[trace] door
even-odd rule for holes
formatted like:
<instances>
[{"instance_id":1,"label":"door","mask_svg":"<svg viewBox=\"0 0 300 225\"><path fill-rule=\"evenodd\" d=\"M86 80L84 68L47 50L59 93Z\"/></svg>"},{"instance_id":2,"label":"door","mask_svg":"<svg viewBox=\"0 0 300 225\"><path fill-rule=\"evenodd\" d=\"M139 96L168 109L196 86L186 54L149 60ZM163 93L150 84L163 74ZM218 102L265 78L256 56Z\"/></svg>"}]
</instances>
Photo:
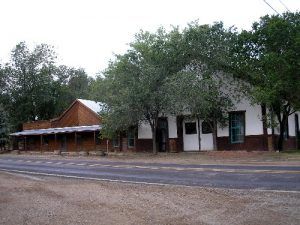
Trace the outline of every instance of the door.
<instances>
[{"instance_id":1,"label":"door","mask_svg":"<svg viewBox=\"0 0 300 225\"><path fill-rule=\"evenodd\" d=\"M183 122L183 143L184 151L199 151L199 138L198 124L197 120L184 119Z\"/></svg>"},{"instance_id":2,"label":"door","mask_svg":"<svg viewBox=\"0 0 300 225\"><path fill-rule=\"evenodd\" d=\"M168 147L168 123L167 118L159 118L158 122L157 135L157 140L158 148L159 152L166 152Z\"/></svg>"},{"instance_id":3,"label":"door","mask_svg":"<svg viewBox=\"0 0 300 225\"><path fill-rule=\"evenodd\" d=\"M213 135L211 126L208 122L201 120L200 123L200 128L201 146L201 150L213 150Z\"/></svg>"}]
</instances>

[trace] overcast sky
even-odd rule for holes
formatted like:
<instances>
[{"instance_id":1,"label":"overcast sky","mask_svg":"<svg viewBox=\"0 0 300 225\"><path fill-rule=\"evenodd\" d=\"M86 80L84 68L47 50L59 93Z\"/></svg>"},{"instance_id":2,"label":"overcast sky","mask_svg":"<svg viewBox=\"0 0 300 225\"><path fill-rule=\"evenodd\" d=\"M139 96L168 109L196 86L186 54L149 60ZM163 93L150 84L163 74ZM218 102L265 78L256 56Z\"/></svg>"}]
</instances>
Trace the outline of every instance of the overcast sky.
<instances>
[{"instance_id":1,"label":"overcast sky","mask_svg":"<svg viewBox=\"0 0 300 225\"><path fill-rule=\"evenodd\" d=\"M81 67L85 69L89 75L94 76L98 72L105 69L108 63L109 59L113 58L113 53L124 53L128 47L128 43L132 41L134 36L140 29L154 31L160 26L178 25L182 28L189 22L199 19L199 24L212 23L216 21L223 21L226 26L234 25L240 29L250 29L252 22L257 21L261 16L275 13L263 0L136 0L21 0L0 0L0 62L4 63L8 61L11 51L18 42L25 41L31 46L42 43L53 45L58 56L58 64L64 64L68 66ZM300 10L300 0L266 0L274 9L281 13L286 10L283 4L291 11Z\"/></svg>"}]
</instances>

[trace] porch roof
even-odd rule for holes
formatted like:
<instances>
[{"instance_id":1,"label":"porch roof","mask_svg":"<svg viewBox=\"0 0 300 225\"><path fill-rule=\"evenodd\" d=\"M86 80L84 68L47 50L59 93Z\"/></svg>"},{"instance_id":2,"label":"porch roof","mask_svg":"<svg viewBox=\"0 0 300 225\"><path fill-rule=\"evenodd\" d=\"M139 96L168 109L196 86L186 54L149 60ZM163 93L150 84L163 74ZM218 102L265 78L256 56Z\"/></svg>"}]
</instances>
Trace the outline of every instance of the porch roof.
<instances>
[{"instance_id":1,"label":"porch roof","mask_svg":"<svg viewBox=\"0 0 300 225\"><path fill-rule=\"evenodd\" d=\"M11 132L10 136L21 136L40 135L51 134L66 133L81 132L94 131L98 131L102 129L101 125L94 125L90 126L82 126L68 127L54 128L42 129L28 130L24 130L20 132L12 133Z\"/></svg>"}]
</instances>

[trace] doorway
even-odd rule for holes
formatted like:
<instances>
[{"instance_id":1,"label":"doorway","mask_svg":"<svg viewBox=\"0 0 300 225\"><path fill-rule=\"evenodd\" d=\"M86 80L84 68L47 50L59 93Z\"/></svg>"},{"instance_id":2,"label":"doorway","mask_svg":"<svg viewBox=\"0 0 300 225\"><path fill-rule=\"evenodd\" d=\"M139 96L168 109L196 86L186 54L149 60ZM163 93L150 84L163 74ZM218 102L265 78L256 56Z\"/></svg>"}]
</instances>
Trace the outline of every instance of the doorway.
<instances>
[{"instance_id":1,"label":"doorway","mask_svg":"<svg viewBox=\"0 0 300 225\"><path fill-rule=\"evenodd\" d=\"M67 139L66 135L62 135L60 138L60 149L62 152L66 152L67 150Z\"/></svg>"},{"instance_id":2,"label":"doorway","mask_svg":"<svg viewBox=\"0 0 300 225\"><path fill-rule=\"evenodd\" d=\"M183 122L183 143L184 151L199 151L199 130L198 121L194 119L185 118Z\"/></svg>"},{"instance_id":3,"label":"doorway","mask_svg":"<svg viewBox=\"0 0 300 225\"><path fill-rule=\"evenodd\" d=\"M167 118L159 118L158 121L157 136L156 138L158 147L158 151L161 152L166 152L168 148L168 137L169 139L168 132L168 122Z\"/></svg>"},{"instance_id":4,"label":"doorway","mask_svg":"<svg viewBox=\"0 0 300 225\"><path fill-rule=\"evenodd\" d=\"M213 150L213 137L212 132L208 123L202 120L200 120L193 118L185 117L182 123L183 137L183 150L188 152L189 151Z\"/></svg>"}]
</instances>

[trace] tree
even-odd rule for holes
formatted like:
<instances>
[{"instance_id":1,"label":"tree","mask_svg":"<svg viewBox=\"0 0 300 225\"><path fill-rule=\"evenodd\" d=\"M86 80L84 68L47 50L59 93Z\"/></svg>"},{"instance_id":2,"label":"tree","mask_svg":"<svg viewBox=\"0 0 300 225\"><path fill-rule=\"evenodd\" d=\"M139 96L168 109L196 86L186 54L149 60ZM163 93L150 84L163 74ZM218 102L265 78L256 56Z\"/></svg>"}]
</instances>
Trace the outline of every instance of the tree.
<instances>
[{"instance_id":1,"label":"tree","mask_svg":"<svg viewBox=\"0 0 300 225\"><path fill-rule=\"evenodd\" d=\"M53 95L51 95L51 91L53 78L54 64L55 54L51 47L45 44L37 45L31 52L23 41L22 43L17 44L15 48L12 52L10 63L5 66L5 72L7 77L9 77L8 84L11 103L10 109L14 116L14 125L20 124L24 122L40 119L49 119L54 115L53 107L50 107L53 100Z\"/></svg>"},{"instance_id":2,"label":"tree","mask_svg":"<svg viewBox=\"0 0 300 225\"><path fill-rule=\"evenodd\" d=\"M232 52L231 50L236 43L237 39L237 33L234 27L225 28L222 22L217 22L212 25L204 24L206 25L199 25L197 21L189 24L187 28L184 29L182 34L183 38L183 47L184 52L183 54L185 58L188 58L188 62L194 62L206 65L214 70L218 70L226 72L231 72L232 68L231 56Z\"/></svg>"},{"instance_id":3,"label":"tree","mask_svg":"<svg viewBox=\"0 0 300 225\"><path fill-rule=\"evenodd\" d=\"M8 136L10 129L8 113L5 110L5 109L1 103L0 106L0 150L5 150L6 148L6 146L9 140L9 136Z\"/></svg>"},{"instance_id":4,"label":"tree","mask_svg":"<svg viewBox=\"0 0 300 225\"><path fill-rule=\"evenodd\" d=\"M7 82L8 80L7 74L4 71L4 69L0 63L0 104L7 106L9 101L8 88Z\"/></svg>"},{"instance_id":5,"label":"tree","mask_svg":"<svg viewBox=\"0 0 300 225\"><path fill-rule=\"evenodd\" d=\"M92 84L94 83L94 79L86 74L85 70L81 68L75 68L69 67L62 65L55 68L55 75L54 84L56 92L57 100L58 100L56 104L60 106L59 109L64 109L76 99L78 98L89 99L94 99L92 91Z\"/></svg>"},{"instance_id":6,"label":"tree","mask_svg":"<svg viewBox=\"0 0 300 225\"><path fill-rule=\"evenodd\" d=\"M56 55L52 47L45 44L38 45L31 51L23 41L13 49L10 62L5 66L0 74L0 86L5 79L5 87L8 87L2 93L1 99L5 98L10 103L6 105L11 115L12 123L15 129L20 129L20 125L25 122L39 120L46 120L58 115L64 110L77 98L88 98L89 94L89 88L92 78L88 77L83 69L72 68L65 66L55 66Z\"/></svg>"},{"instance_id":7,"label":"tree","mask_svg":"<svg viewBox=\"0 0 300 225\"><path fill-rule=\"evenodd\" d=\"M228 122L228 112L233 109L233 99L232 91L228 83L231 77L219 71L211 70L206 64L192 63L185 70L178 73L170 79L167 85L169 93L172 93L173 104L173 112L175 115L188 113L192 117L197 118L199 124L201 119L208 123L212 131L213 137L213 146L214 150L217 150L217 129L218 125L224 127Z\"/></svg>"},{"instance_id":8,"label":"tree","mask_svg":"<svg viewBox=\"0 0 300 225\"><path fill-rule=\"evenodd\" d=\"M103 87L100 101L104 101L108 107L105 113L103 114L104 128L116 130L125 129L131 126L142 123L147 123L151 127L153 144L153 153L157 154L156 135L159 117L164 115L169 112L170 104L169 97L165 93L164 87L166 79L182 69L186 63L184 57L182 57L182 37L176 27L169 33L161 28L156 33L142 32L136 35L135 41L130 45L131 47L126 54L117 56L115 61L110 64L104 74L106 78L101 81Z\"/></svg>"},{"instance_id":9,"label":"tree","mask_svg":"<svg viewBox=\"0 0 300 225\"><path fill-rule=\"evenodd\" d=\"M267 114L269 118L276 116L279 125L280 133L278 140L277 147L281 151L283 147L283 141L285 129L289 115L300 109L300 65L299 61L300 57L300 12L294 13L284 13L283 15L265 16L261 18L259 22L254 23L251 31L243 31L239 36L238 44L235 49L233 61L236 75L250 83L253 88L249 90L254 102L260 104L265 105L271 113Z\"/></svg>"},{"instance_id":10,"label":"tree","mask_svg":"<svg viewBox=\"0 0 300 225\"><path fill-rule=\"evenodd\" d=\"M238 101L238 95L232 95L233 90L239 89L232 85L228 85L229 81L234 82L231 76L226 73L230 71L231 66L230 57L230 51L236 40L237 35L233 27L226 29L222 23L215 23L212 25L199 25L198 22L193 22L186 27L182 33L183 39L183 44L184 56L191 63L186 65L185 69L173 76L168 83L170 94L174 102L172 110L175 115L186 112L190 112L192 116L205 121L209 124L213 133L213 139L214 149L217 149L217 125L225 126L228 120L228 113L233 107L233 101ZM237 81L235 85L239 86Z\"/></svg>"},{"instance_id":11,"label":"tree","mask_svg":"<svg viewBox=\"0 0 300 225\"><path fill-rule=\"evenodd\" d=\"M84 70L85 69L79 68L80 69L70 68L68 72L70 77L69 76L68 87L69 89L72 94L75 98L89 98L90 87L91 81L92 83L93 78L89 77L88 76Z\"/></svg>"}]
</instances>

